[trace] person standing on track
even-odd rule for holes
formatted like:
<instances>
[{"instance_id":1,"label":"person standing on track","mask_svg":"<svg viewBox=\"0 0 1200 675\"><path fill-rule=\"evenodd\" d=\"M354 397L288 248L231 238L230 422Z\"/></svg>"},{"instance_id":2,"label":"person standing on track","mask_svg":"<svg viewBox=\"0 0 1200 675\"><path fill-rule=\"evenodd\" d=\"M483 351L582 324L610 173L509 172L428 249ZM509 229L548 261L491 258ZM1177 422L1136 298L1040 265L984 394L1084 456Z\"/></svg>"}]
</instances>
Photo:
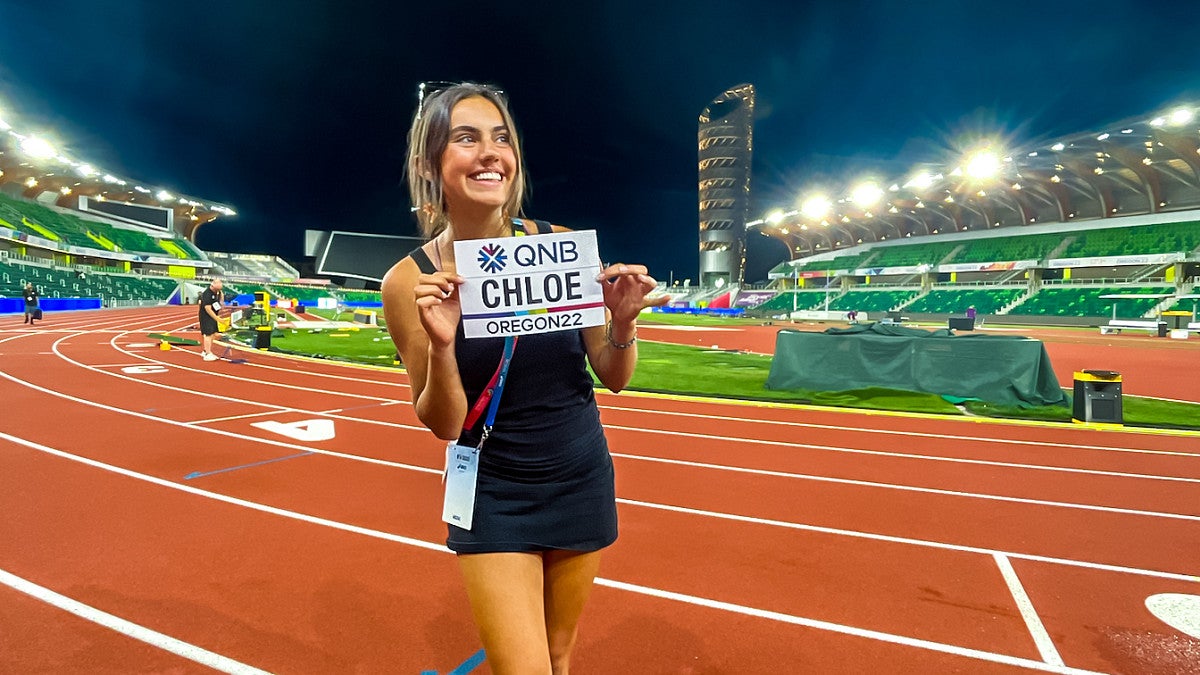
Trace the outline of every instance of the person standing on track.
<instances>
[{"instance_id":1,"label":"person standing on track","mask_svg":"<svg viewBox=\"0 0 1200 675\"><path fill-rule=\"evenodd\" d=\"M501 91L465 82L423 97L410 130L407 170L412 200L427 242L390 269L382 283L384 310L391 335L409 376L417 417L440 438L480 451L470 529L448 524L447 546L456 552L471 607L492 671L498 674L568 674L578 621L598 570L601 550L616 541L617 529L613 465L600 421L588 363L605 386L615 392L627 386L637 364L636 317L644 307L664 304L669 297L646 298L657 284L642 265L610 265L601 271L608 326L521 336L515 345L503 338L464 339L453 243L458 240L513 236L535 224L518 219L524 194L524 169L515 128ZM467 413L491 396L493 378L504 370L493 424L486 435ZM539 222L538 232L565 230Z\"/></svg>"},{"instance_id":2,"label":"person standing on track","mask_svg":"<svg viewBox=\"0 0 1200 675\"><path fill-rule=\"evenodd\" d=\"M215 334L219 332L219 313L224 303L222 281L218 278L214 278L209 285L199 296L199 325L202 338L202 347L201 356L204 361L215 361L219 358L212 352L212 345Z\"/></svg>"},{"instance_id":3,"label":"person standing on track","mask_svg":"<svg viewBox=\"0 0 1200 675\"><path fill-rule=\"evenodd\" d=\"M39 306L39 294L31 282L27 282L23 290L25 324L34 325L35 319L39 318L40 311Z\"/></svg>"}]
</instances>

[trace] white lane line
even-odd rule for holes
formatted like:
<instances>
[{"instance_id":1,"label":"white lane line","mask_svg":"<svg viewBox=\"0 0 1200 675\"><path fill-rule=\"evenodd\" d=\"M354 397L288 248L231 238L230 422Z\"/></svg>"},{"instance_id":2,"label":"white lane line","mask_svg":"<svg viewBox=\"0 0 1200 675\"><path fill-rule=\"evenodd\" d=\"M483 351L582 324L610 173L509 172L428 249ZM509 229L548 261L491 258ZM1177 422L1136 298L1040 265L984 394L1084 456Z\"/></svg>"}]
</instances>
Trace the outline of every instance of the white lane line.
<instances>
[{"instance_id":1,"label":"white lane line","mask_svg":"<svg viewBox=\"0 0 1200 675\"><path fill-rule=\"evenodd\" d=\"M857 427L734 416L728 416L664 410L601 405L602 410L643 413L655 416L669 416L737 422L745 422L794 428L813 429L893 436L955 440L995 444L1040 447L1059 449L1063 448L1107 452L1162 455L1186 457L1200 457L1200 453L1120 447L1111 445L1096 445L1053 442L990 437L895 430L883 428ZM1073 431L1075 428L1065 428L1061 431Z\"/></svg>"},{"instance_id":2,"label":"white lane line","mask_svg":"<svg viewBox=\"0 0 1200 675\"><path fill-rule=\"evenodd\" d=\"M1015 602L1044 661L1048 664L1055 666L1061 666L1065 665L1052 640L1031 602L1008 558L1001 554L997 553L993 557Z\"/></svg>"},{"instance_id":3,"label":"white lane line","mask_svg":"<svg viewBox=\"0 0 1200 675\"><path fill-rule=\"evenodd\" d=\"M116 341L120 336L113 336L109 346L126 355L141 360L172 367L178 370L245 382L246 376L230 375L210 370L187 367L177 362L169 362L151 358L138 353L129 351L116 345ZM348 398L360 399L381 402L390 402L396 400L388 398L313 388L308 386L286 384L264 380L255 380L256 384L315 393L319 393ZM199 353L188 350L180 350L189 353L199 357Z\"/></svg>"},{"instance_id":4,"label":"white lane line","mask_svg":"<svg viewBox=\"0 0 1200 675\"><path fill-rule=\"evenodd\" d=\"M814 619L720 601L633 584L606 579L597 577L595 581L596 585L728 612L831 632L991 662L1027 668L1041 672L1100 675L1097 671L1069 668L1062 664L1053 664L1017 657L860 628Z\"/></svg>"},{"instance_id":5,"label":"white lane line","mask_svg":"<svg viewBox=\"0 0 1200 675\"><path fill-rule=\"evenodd\" d=\"M776 441L689 432L672 431L610 424L605 424L604 428L659 435L665 435L779 447L783 447L894 458L973 465L992 466L1027 470L1044 471L1127 478L1183 482L1200 484L1200 478L1170 476L1067 467L1060 466L972 459L887 451L873 450L837 446Z\"/></svg>"},{"instance_id":6,"label":"white lane line","mask_svg":"<svg viewBox=\"0 0 1200 675\"><path fill-rule=\"evenodd\" d=\"M202 432L215 434L245 442L258 443L367 463L409 470L416 472L442 475L442 470L322 449L304 445L293 444L260 437L243 435L219 429L193 425L164 418L157 417L134 411L122 409L91 401L26 382L6 372L0 371L0 377L21 385L53 396L116 413L150 421ZM306 412L285 408L279 407L292 412Z\"/></svg>"},{"instance_id":7,"label":"white lane line","mask_svg":"<svg viewBox=\"0 0 1200 675\"><path fill-rule=\"evenodd\" d=\"M131 638L224 673L243 675L267 675L267 672L127 620L70 598L0 568L0 583L88 621L92 622Z\"/></svg>"},{"instance_id":8,"label":"white lane line","mask_svg":"<svg viewBox=\"0 0 1200 675\"><path fill-rule=\"evenodd\" d=\"M747 516L622 498L617 498L618 503L647 508L704 517L810 532L959 552L975 553L990 556L999 554L1012 558L1058 565L1194 583L1200 582L1200 576L1092 562L972 546L838 528Z\"/></svg>"},{"instance_id":9,"label":"white lane line","mask_svg":"<svg viewBox=\"0 0 1200 675\"><path fill-rule=\"evenodd\" d=\"M267 410L265 411L213 418L189 421L183 423L189 425L197 425L217 422L230 421L249 418L266 415L278 414L285 411L275 410Z\"/></svg>"},{"instance_id":10,"label":"white lane line","mask_svg":"<svg viewBox=\"0 0 1200 675\"><path fill-rule=\"evenodd\" d=\"M1046 500L1040 500L999 495L930 488L888 483L836 478L804 474L790 473L644 456L613 453L617 457L660 463L815 481L958 497L1092 511L1109 512L1121 514L1184 520L1200 522L1200 516ZM190 391L102 370L94 369L67 356L59 350L59 344L65 337L54 343L54 349L60 358L76 365L107 375L176 391ZM423 427L384 422L340 415L326 415L332 418L411 430L424 431ZM224 400L273 407L291 412L318 414L317 412L263 403L226 396ZM608 427L646 433L669 433L611 425ZM111 410L142 416L142 414L105 406L101 406ZM143 416L149 419L188 426L183 424L150 416ZM741 439L745 442L781 445L777 442L766 442ZM191 427L215 433L229 433L202 427ZM674 435L705 437L699 434L678 434L670 432ZM93 404L70 396L74 400ZM59 395L49 390L44 390L55 395ZM27 386L37 386L22 382Z\"/></svg>"},{"instance_id":11,"label":"white lane line","mask_svg":"<svg viewBox=\"0 0 1200 675\"><path fill-rule=\"evenodd\" d=\"M995 466L1010 468L1151 480L1170 481L1200 484L1200 478L1181 477L1086 469L1048 465L1017 463L871 450L847 447L762 440L739 437L658 430L608 424L607 428L625 430L635 432L765 445L887 457L893 457L973 465ZM415 427L365 418L348 416L339 418L379 425L410 429ZM277 385L320 393L351 396L355 395L291 385ZM187 391L165 384L149 382L141 379L129 378L140 383L170 388L179 391ZM386 402L379 405L410 405L409 401L380 399ZM305 411L314 414L327 414L340 413L348 409L343 408L326 411ZM215 375L207 371L185 368L180 369ZM136 357L157 363L169 363L144 357ZM266 405L242 399L229 399L259 405ZM109 344L121 351L115 344L115 338ZM958 437L964 440L979 440L969 437ZM643 457L654 462L654 457ZM710 465L714 469L720 465ZM125 352L131 356L137 355Z\"/></svg>"},{"instance_id":12,"label":"white lane line","mask_svg":"<svg viewBox=\"0 0 1200 675\"><path fill-rule=\"evenodd\" d=\"M152 382L144 379L91 367L66 355L59 348L61 342L71 336L67 336L54 343L55 354L61 359L73 365L108 376L127 380L148 386L161 388L188 395L211 398L212 394L207 392L179 387L163 383ZM228 402L244 403L249 405L273 408L280 411L308 414L320 414L316 411L234 397L221 393L221 400ZM356 417L328 415L337 419L379 426L409 430L426 431L425 427L420 427ZM107 408L114 411L135 413L116 408ZM174 365L178 370L189 370ZM313 391L302 387L295 387L307 391ZM383 402L389 399L376 399ZM161 418L149 418L157 420Z\"/></svg>"},{"instance_id":13,"label":"white lane line","mask_svg":"<svg viewBox=\"0 0 1200 675\"><path fill-rule=\"evenodd\" d=\"M1045 672L1080 674L1094 672L1076 669L1058 668L1033 660L850 626L776 612L597 577L595 582L599 585L643 595L651 596L789 624L802 626L890 643L996 663L1026 667ZM0 432L0 438L41 452L157 485L226 503L309 523L438 552L451 553L445 546L421 540L278 508L180 484L72 454Z\"/></svg>"}]
</instances>

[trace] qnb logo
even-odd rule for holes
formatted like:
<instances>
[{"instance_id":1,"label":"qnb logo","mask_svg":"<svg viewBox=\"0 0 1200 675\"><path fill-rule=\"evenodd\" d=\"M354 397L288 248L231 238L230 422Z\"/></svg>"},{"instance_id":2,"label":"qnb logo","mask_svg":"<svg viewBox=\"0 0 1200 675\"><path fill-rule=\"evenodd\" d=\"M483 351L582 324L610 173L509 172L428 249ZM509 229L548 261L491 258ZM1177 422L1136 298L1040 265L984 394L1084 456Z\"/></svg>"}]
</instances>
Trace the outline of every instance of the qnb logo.
<instances>
[{"instance_id":1,"label":"qnb logo","mask_svg":"<svg viewBox=\"0 0 1200 675\"><path fill-rule=\"evenodd\" d=\"M507 256L502 246L498 244L489 244L480 248L478 261L482 270L491 273L497 273L505 268L507 261Z\"/></svg>"}]
</instances>

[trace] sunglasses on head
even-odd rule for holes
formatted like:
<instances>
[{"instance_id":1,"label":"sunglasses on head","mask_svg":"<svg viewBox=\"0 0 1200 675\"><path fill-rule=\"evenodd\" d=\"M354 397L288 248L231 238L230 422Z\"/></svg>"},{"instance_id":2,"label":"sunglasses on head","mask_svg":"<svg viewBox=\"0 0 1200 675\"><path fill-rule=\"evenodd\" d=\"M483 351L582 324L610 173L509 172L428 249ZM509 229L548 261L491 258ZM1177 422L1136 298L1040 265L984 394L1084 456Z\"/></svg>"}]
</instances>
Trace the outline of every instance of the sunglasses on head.
<instances>
[{"instance_id":1,"label":"sunglasses on head","mask_svg":"<svg viewBox=\"0 0 1200 675\"><path fill-rule=\"evenodd\" d=\"M417 90L418 104L417 117L420 118L423 113L425 99L452 87L464 84L474 84L472 83L441 81L423 81L418 84ZM476 84L474 85L482 88L488 91L502 96L505 91L491 85L483 84Z\"/></svg>"}]
</instances>

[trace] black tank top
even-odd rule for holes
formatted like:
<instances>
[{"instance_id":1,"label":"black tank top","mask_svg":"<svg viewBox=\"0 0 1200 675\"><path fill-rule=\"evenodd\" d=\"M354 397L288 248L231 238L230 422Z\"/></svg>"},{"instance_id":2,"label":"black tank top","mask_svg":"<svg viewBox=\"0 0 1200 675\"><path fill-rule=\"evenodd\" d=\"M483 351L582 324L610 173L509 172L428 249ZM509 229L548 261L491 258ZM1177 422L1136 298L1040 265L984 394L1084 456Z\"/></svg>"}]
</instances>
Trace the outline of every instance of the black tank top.
<instances>
[{"instance_id":1,"label":"black tank top","mask_svg":"<svg viewBox=\"0 0 1200 675\"><path fill-rule=\"evenodd\" d=\"M525 335L519 338L499 406L494 426L480 461L517 466L556 461L556 449L566 441L596 435L601 426L594 397L593 380L586 367L586 354L581 331L577 330ZM465 338L460 320L455 345L456 357L468 405L473 405L494 373L503 353L504 338ZM437 269L421 247L408 254L425 274L435 273ZM477 445L482 421L460 439L462 444ZM534 220L539 234L551 233L550 223ZM520 221L514 220L514 234L522 234Z\"/></svg>"}]
</instances>

